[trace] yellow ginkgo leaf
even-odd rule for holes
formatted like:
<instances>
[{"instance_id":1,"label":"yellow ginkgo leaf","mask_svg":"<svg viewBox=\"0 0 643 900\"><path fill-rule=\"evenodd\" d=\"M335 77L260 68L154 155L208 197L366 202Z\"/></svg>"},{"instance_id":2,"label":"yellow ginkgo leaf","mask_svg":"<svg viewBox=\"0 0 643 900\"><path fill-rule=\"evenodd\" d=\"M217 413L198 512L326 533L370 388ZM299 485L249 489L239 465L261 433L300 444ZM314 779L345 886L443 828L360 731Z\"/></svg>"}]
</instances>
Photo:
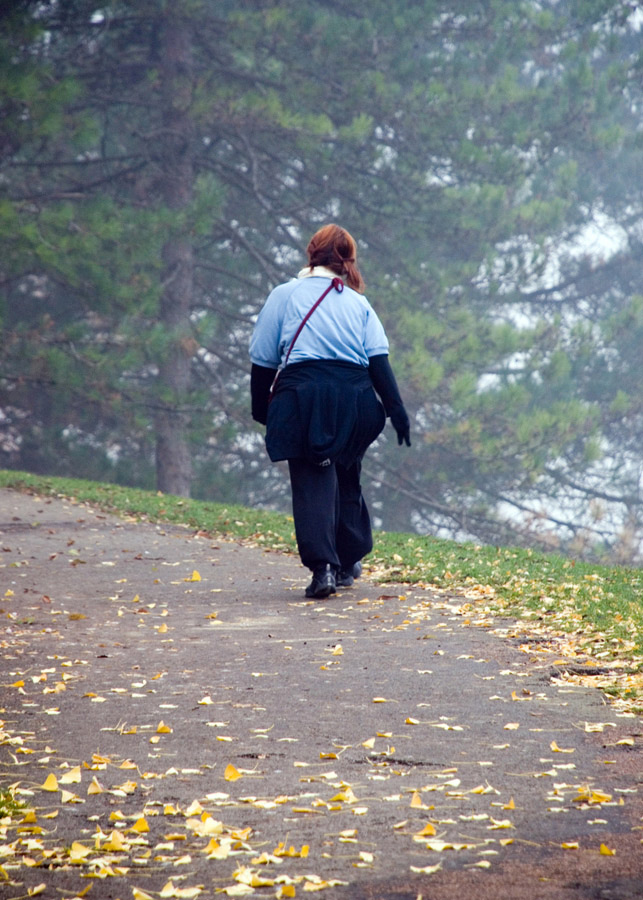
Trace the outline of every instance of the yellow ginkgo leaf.
<instances>
[{"instance_id":1,"label":"yellow ginkgo leaf","mask_svg":"<svg viewBox=\"0 0 643 900\"><path fill-rule=\"evenodd\" d=\"M224 775L225 780L230 781L235 781L243 776L241 774L233 764L228 764L225 770Z\"/></svg>"},{"instance_id":2,"label":"yellow ginkgo leaf","mask_svg":"<svg viewBox=\"0 0 643 900\"><path fill-rule=\"evenodd\" d=\"M577 842L563 842L561 845L562 848L567 850L572 849L579 849L579 843Z\"/></svg>"},{"instance_id":3,"label":"yellow ginkgo leaf","mask_svg":"<svg viewBox=\"0 0 643 900\"><path fill-rule=\"evenodd\" d=\"M508 810L512 810L516 808L514 799L511 797L508 803L502 806L504 807L501 808Z\"/></svg>"},{"instance_id":4,"label":"yellow ginkgo leaf","mask_svg":"<svg viewBox=\"0 0 643 900\"><path fill-rule=\"evenodd\" d=\"M185 817L187 818L191 816L201 815L204 811L201 805L198 800L194 800L190 805L184 812Z\"/></svg>"},{"instance_id":5,"label":"yellow ginkgo leaf","mask_svg":"<svg viewBox=\"0 0 643 900\"><path fill-rule=\"evenodd\" d=\"M29 809L25 814L21 822L23 824L35 824L37 821L35 810Z\"/></svg>"},{"instance_id":6,"label":"yellow ginkgo leaf","mask_svg":"<svg viewBox=\"0 0 643 900\"><path fill-rule=\"evenodd\" d=\"M603 843L602 842L599 849L600 855L611 856L615 855L615 851L613 850Z\"/></svg>"},{"instance_id":7,"label":"yellow ginkgo leaf","mask_svg":"<svg viewBox=\"0 0 643 900\"><path fill-rule=\"evenodd\" d=\"M167 633L168 629L168 625L164 623L157 627L157 633L164 634L162 633Z\"/></svg>"},{"instance_id":8,"label":"yellow ginkgo leaf","mask_svg":"<svg viewBox=\"0 0 643 900\"><path fill-rule=\"evenodd\" d=\"M422 874L433 874L441 869L441 863L437 863L436 865L423 867L410 866L410 870L415 873Z\"/></svg>"},{"instance_id":9,"label":"yellow ginkgo leaf","mask_svg":"<svg viewBox=\"0 0 643 900\"><path fill-rule=\"evenodd\" d=\"M405 720L405 724L415 725L419 725L420 724L419 720L416 719L411 717L407 717Z\"/></svg>"},{"instance_id":10,"label":"yellow ginkgo leaf","mask_svg":"<svg viewBox=\"0 0 643 900\"><path fill-rule=\"evenodd\" d=\"M357 798L354 793L351 787L349 785L345 790L341 791L331 798L331 802L338 802L353 803L357 802Z\"/></svg>"},{"instance_id":11,"label":"yellow ginkgo leaf","mask_svg":"<svg viewBox=\"0 0 643 900\"><path fill-rule=\"evenodd\" d=\"M157 726L156 733L159 734L172 733L173 729L167 725L161 720Z\"/></svg>"},{"instance_id":12,"label":"yellow ginkgo leaf","mask_svg":"<svg viewBox=\"0 0 643 900\"><path fill-rule=\"evenodd\" d=\"M133 886L132 890L133 900L154 900L151 896L145 892Z\"/></svg>"},{"instance_id":13,"label":"yellow ginkgo leaf","mask_svg":"<svg viewBox=\"0 0 643 900\"><path fill-rule=\"evenodd\" d=\"M280 887L277 894L277 898L292 898L296 896L296 889L294 885L290 884L280 885Z\"/></svg>"},{"instance_id":14,"label":"yellow ginkgo leaf","mask_svg":"<svg viewBox=\"0 0 643 900\"><path fill-rule=\"evenodd\" d=\"M424 808L424 805L420 793L414 790L411 800L410 804L411 808Z\"/></svg>"},{"instance_id":15,"label":"yellow ginkgo leaf","mask_svg":"<svg viewBox=\"0 0 643 900\"><path fill-rule=\"evenodd\" d=\"M197 570L193 570L192 575L187 578L184 579L185 582L198 582L202 581L200 573Z\"/></svg>"},{"instance_id":16,"label":"yellow ginkgo leaf","mask_svg":"<svg viewBox=\"0 0 643 900\"><path fill-rule=\"evenodd\" d=\"M51 772L47 777L45 781L41 786L44 791L54 792L58 790L58 782L56 776Z\"/></svg>"},{"instance_id":17,"label":"yellow ginkgo leaf","mask_svg":"<svg viewBox=\"0 0 643 900\"><path fill-rule=\"evenodd\" d=\"M575 753L575 748L566 749L560 748L555 740L550 743L550 748L553 752L568 753Z\"/></svg>"},{"instance_id":18,"label":"yellow ginkgo leaf","mask_svg":"<svg viewBox=\"0 0 643 900\"><path fill-rule=\"evenodd\" d=\"M81 862L85 860L87 856L93 852L93 848L88 847L79 842L73 842L69 852L69 858L70 862Z\"/></svg>"},{"instance_id":19,"label":"yellow ginkgo leaf","mask_svg":"<svg viewBox=\"0 0 643 900\"><path fill-rule=\"evenodd\" d=\"M145 818L141 817L133 824L130 830L139 833L146 833L150 831L149 826Z\"/></svg>"},{"instance_id":20,"label":"yellow ginkgo leaf","mask_svg":"<svg viewBox=\"0 0 643 900\"><path fill-rule=\"evenodd\" d=\"M121 852L128 848L122 833L116 830L113 830L110 835L109 840L101 846L101 850L113 852Z\"/></svg>"},{"instance_id":21,"label":"yellow ginkgo leaf","mask_svg":"<svg viewBox=\"0 0 643 900\"><path fill-rule=\"evenodd\" d=\"M375 743L375 738L371 738L362 742L362 746L368 749L372 749L374 747Z\"/></svg>"},{"instance_id":22,"label":"yellow ginkgo leaf","mask_svg":"<svg viewBox=\"0 0 643 900\"><path fill-rule=\"evenodd\" d=\"M61 803L81 803L86 802L77 795L70 791L62 789L61 792Z\"/></svg>"},{"instance_id":23,"label":"yellow ginkgo leaf","mask_svg":"<svg viewBox=\"0 0 643 900\"><path fill-rule=\"evenodd\" d=\"M435 836L437 832L433 824L428 822L421 831L417 832L415 836Z\"/></svg>"},{"instance_id":24,"label":"yellow ginkgo leaf","mask_svg":"<svg viewBox=\"0 0 643 900\"><path fill-rule=\"evenodd\" d=\"M337 754L333 752L329 752L325 753L324 752L320 752L319 757L320 755L320 759L338 759Z\"/></svg>"},{"instance_id":25,"label":"yellow ginkgo leaf","mask_svg":"<svg viewBox=\"0 0 643 900\"><path fill-rule=\"evenodd\" d=\"M94 776L89 786L87 791L88 795L93 795L101 793L105 790L104 789L99 782L95 776Z\"/></svg>"},{"instance_id":26,"label":"yellow ginkgo leaf","mask_svg":"<svg viewBox=\"0 0 643 900\"><path fill-rule=\"evenodd\" d=\"M237 884L230 886L218 889L221 892L230 897L240 897L255 893L253 887L238 882Z\"/></svg>"},{"instance_id":27,"label":"yellow ginkgo leaf","mask_svg":"<svg viewBox=\"0 0 643 900\"><path fill-rule=\"evenodd\" d=\"M193 887L181 888L175 887L170 879L160 893L160 898L180 898L180 900L194 900L202 892L203 888L198 886Z\"/></svg>"},{"instance_id":28,"label":"yellow ginkgo leaf","mask_svg":"<svg viewBox=\"0 0 643 900\"><path fill-rule=\"evenodd\" d=\"M76 766L70 770L60 777L59 782L61 784L81 783L81 770L80 766Z\"/></svg>"}]
</instances>

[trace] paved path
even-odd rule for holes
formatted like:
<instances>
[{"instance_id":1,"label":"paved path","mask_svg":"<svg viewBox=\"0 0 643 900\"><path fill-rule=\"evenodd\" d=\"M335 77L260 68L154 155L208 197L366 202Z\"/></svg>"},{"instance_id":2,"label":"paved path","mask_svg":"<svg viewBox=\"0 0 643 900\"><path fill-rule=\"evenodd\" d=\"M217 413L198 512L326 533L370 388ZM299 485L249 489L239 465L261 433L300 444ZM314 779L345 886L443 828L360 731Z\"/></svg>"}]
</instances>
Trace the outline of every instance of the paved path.
<instances>
[{"instance_id":1,"label":"paved path","mask_svg":"<svg viewBox=\"0 0 643 900\"><path fill-rule=\"evenodd\" d=\"M325 602L304 600L307 572L291 557L193 535L189 530L123 521L81 505L0 490L1 787L14 786L25 809L0 823L0 897L115 898L248 896L297 896L319 891L324 898L452 899L462 890L478 897L624 900L643 897L643 736L640 719L614 712L600 693L555 679L554 657L524 643L507 620L477 625L456 595L362 582Z\"/></svg>"}]
</instances>

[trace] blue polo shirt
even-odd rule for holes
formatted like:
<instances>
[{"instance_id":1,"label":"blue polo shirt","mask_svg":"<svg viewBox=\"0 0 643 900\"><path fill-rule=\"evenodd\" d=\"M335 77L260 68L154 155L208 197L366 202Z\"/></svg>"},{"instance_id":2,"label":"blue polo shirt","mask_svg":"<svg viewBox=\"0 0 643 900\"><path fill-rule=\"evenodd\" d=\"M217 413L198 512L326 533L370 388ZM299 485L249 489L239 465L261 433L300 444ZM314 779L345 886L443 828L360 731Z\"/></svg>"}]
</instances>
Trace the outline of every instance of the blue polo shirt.
<instances>
[{"instance_id":1,"label":"blue polo shirt","mask_svg":"<svg viewBox=\"0 0 643 900\"><path fill-rule=\"evenodd\" d=\"M288 360L288 364L313 360L340 360L368 367L369 357L388 353L389 345L384 329L377 315L365 297L346 285L341 293L331 290L314 312L299 335ZM250 356L252 363L269 368L278 368L284 361L292 340L302 320L329 284L331 278L323 276L305 276L278 286L271 292L257 319L250 344Z\"/></svg>"}]
</instances>

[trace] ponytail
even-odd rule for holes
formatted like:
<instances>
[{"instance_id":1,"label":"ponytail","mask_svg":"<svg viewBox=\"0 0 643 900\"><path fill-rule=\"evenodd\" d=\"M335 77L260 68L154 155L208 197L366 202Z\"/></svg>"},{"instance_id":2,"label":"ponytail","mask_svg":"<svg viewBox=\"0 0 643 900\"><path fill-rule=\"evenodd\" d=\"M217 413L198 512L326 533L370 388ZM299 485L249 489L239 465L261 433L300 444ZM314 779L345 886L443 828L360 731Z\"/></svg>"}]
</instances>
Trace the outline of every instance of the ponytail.
<instances>
[{"instance_id":1,"label":"ponytail","mask_svg":"<svg viewBox=\"0 0 643 900\"><path fill-rule=\"evenodd\" d=\"M356 262L357 250L356 243L350 233L336 224L325 225L315 233L308 244L307 253L310 267L321 266L328 268L346 281L349 287L361 293L365 286L364 282Z\"/></svg>"}]
</instances>

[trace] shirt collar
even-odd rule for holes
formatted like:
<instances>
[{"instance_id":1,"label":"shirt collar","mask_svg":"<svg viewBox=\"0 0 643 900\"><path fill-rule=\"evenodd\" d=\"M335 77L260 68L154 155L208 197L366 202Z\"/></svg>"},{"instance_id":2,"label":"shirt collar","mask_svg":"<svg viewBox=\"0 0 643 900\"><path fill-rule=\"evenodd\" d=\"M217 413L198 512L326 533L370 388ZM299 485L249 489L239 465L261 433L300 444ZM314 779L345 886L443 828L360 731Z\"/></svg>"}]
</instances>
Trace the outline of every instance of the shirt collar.
<instances>
[{"instance_id":1,"label":"shirt collar","mask_svg":"<svg viewBox=\"0 0 643 900\"><path fill-rule=\"evenodd\" d=\"M297 278L314 277L324 277L332 279L338 277L336 273L328 268L323 266L316 266L311 269L309 265L298 272Z\"/></svg>"}]
</instances>

